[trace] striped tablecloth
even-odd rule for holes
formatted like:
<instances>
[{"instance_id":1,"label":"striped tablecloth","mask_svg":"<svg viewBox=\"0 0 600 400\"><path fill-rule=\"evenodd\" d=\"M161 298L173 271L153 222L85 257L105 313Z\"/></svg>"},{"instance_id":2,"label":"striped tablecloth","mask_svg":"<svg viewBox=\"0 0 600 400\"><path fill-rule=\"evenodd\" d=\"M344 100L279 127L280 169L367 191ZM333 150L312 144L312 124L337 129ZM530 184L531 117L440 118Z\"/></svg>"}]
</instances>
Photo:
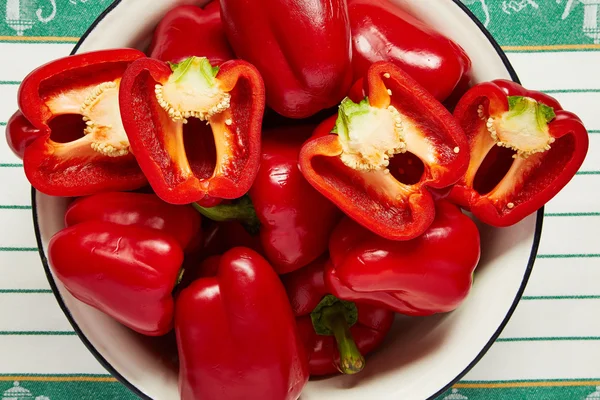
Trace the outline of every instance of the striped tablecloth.
<instances>
[{"instance_id":1,"label":"striped tablecloth","mask_svg":"<svg viewBox=\"0 0 600 400\"><path fill-rule=\"evenodd\" d=\"M600 164L600 0L465 0L468 6L486 25L506 51L525 86L555 95L566 108L580 115L590 131L590 152L581 170L564 191L548 204L538 259L524 297L501 337L474 369L440 399L487 399L600 399ZM76 336L54 300L37 255L32 224L29 186L25 178L20 160L13 156L4 142L0 142L0 400L32 398L39 400L108 399L135 398L101 367ZM2 0L0 11L0 131L3 136L7 120L15 109L18 85L26 73L42 63L68 54L78 38L101 11L109 5L110 0Z\"/></svg>"}]
</instances>

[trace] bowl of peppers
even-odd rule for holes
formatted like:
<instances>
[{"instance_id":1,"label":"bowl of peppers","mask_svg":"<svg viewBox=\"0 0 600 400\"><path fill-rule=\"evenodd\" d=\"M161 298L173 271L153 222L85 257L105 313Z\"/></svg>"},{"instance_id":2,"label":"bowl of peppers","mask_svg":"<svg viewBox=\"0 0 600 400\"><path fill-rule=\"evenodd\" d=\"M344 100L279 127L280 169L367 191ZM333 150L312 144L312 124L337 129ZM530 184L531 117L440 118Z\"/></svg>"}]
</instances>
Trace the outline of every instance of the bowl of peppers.
<instances>
[{"instance_id":1,"label":"bowl of peppers","mask_svg":"<svg viewBox=\"0 0 600 400\"><path fill-rule=\"evenodd\" d=\"M42 261L56 298L82 341L106 369L142 398L151 399L389 399L435 399L474 366L499 335L517 305L533 267L542 228L543 206L574 177L588 150L587 132L580 119L547 95L524 88L496 42L460 2L452 0L262 0L164 1L116 0L89 29L70 55L39 67L28 75L18 91L19 108L7 125L7 143L23 160L24 170L33 187L33 218Z\"/></svg>"}]
</instances>

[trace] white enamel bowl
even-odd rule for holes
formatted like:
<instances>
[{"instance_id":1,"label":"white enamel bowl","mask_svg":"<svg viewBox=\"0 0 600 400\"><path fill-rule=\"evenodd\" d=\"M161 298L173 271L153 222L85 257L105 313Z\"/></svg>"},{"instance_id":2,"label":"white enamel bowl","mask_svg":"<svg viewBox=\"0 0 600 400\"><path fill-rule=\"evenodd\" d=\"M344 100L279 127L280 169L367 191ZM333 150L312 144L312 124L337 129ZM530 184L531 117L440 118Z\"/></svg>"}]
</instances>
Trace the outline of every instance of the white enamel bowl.
<instances>
[{"instance_id":1,"label":"white enamel bowl","mask_svg":"<svg viewBox=\"0 0 600 400\"><path fill-rule=\"evenodd\" d=\"M482 228L482 258L476 274L474 286L468 299L459 309L449 314L423 318L398 318L391 333L381 349L369 358L366 369L361 374L310 381L301 395L303 400L361 400L369 398L382 399L422 400L435 398L462 376L480 359L498 336L510 317L523 292L532 268L541 231L543 212L538 212L515 226L503 229ZM74 299L54 277L46 256L48 242L52 235L63 228L63 217L67 204L65 199L49 197L33 191L33 214L41 257L58 302L86 346L109 371L141 397L159 400L178 400L177 373L172 356L163 350L160 340L144 338L125 328L100 312ZM496 43L468 11L456 0L429 0L425 1L395 0L411 12L461 45L472 59L475 81L485 81L499 78L516 79L514 72ZM196 2L188 0L122 0L116 2L94 23L74 50L80 52L119 47L145 47L157 22L174 5Z\"/></svg>"}]
</instances>

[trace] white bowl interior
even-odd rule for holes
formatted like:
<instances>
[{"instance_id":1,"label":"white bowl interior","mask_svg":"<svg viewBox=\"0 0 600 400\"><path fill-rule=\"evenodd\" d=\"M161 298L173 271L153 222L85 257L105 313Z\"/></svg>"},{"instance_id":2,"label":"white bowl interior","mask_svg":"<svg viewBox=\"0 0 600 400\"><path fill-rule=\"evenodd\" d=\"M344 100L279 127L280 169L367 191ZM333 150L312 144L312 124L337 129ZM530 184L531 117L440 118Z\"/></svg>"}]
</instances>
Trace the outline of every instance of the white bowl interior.
<instances>
[{"instance_id":1,"label":"white bowl interior","mask_svg":"<svg viewBox=\"0 0 600 400\"><path fill-rule=\"evenodd\" d=\"M301 399L354 400L369 398L409 399L417 400L430 398L467 370L498 332L523 288L526 279L536 231L536 216L532 215L513 227L502 229L481 228L482 242L482 258L469 299L457 310L448 314L424 318L398 317L383 347L369 358L366 369L361 374L310 381L303 392ZM79 329L106 362L120 375L145 395L155 400L170 400L178 398L176 366L170 352L164 350L166 340L144 338L122 326L102 313L76 300L56 281L59 293ZM496 50L476 24L452 0L432 0L426 1L394 0L412 13L458 43L467 51L473 62L474 80L478 82L500 78L511 79L510 74ZM187 0L123 0L97 24L79 47L78 52L117 47L145 47L155 25L166 11L178 4L197 4L202 2ZM44 253L52 235L63 228L63 217L68 201L37 193L34 200Z\"/></svg>"}]
</instances>

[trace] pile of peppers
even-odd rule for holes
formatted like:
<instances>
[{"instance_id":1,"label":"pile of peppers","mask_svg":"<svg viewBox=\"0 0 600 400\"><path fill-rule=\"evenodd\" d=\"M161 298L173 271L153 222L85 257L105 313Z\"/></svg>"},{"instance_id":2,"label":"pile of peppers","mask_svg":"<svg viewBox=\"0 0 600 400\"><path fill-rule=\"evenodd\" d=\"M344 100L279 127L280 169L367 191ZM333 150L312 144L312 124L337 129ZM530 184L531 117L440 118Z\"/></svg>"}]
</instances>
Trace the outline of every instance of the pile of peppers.
<instances>
[{"instance_id":1,"label":"pile of peppers","mask_svg":"<svg viewBox=\"0 0 600 400\"><path fill-rule=\"evenodd\" d=\"M70 198L62 229L49 242L49 259L56 276L73 296L110 316L129 329L146 336L172 335L177 345L181 399L234 399L297 400L310 377L360 373L372 351L384 351L397 314L422 317L454 311L468 297L481 252L479 231L473 219L497 228L517 224L556 196L581 167L588 149L588 134L581 120L551 97L506 80L471 84L471 61L463 49L389 0L214 0L203 7L184 5L170 10L157 26L148 50L111 49L70 56L38 67L25 78L18 93L19 109L6 125L7 143L23 161L25 173L34 188L48 195ZM451 112L444 104L456 103Z\"/></svg>"}]
</instances>

